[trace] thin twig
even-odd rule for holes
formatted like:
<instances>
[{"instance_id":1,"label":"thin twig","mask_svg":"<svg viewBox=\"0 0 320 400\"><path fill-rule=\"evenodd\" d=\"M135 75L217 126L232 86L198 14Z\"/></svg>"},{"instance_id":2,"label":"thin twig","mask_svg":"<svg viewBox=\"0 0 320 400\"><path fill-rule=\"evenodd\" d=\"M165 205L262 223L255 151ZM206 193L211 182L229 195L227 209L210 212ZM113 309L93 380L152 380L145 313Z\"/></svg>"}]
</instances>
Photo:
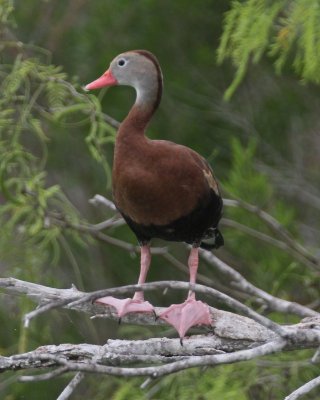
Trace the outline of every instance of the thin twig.
<instances>
[{"instance_id":1,"label":"thin twig","mask_svg":"<svg viewBox=\"0 0 320 400\"><path fill-rule=\"evenodd\" d=\"M42 306L37 307L36 309L24 315L23 319L24 325L25 328L29 328L29 327L31 320L46 312L55 308L57 308L62 307L70 302L70 300L62 299L64 300L60 300L48 303Z\"/></svg>"},{"instance_id":2,"label":"thin twig","mask_svg":"<svg viewBox=\"0 0 320 400\"><path fill-rule=\"evenodd\" d=\"M62 216L54 216L56 217L51 216L53 222L58 225L63 227L72 229L76 231L84 233L88 233L97 239L104 242L118 247L131 253L135 253L140 254L140 246L134 245L116 238L109 236L99 230L104 229L100 227L98 223L98 230L96 225L85 224L80 224L74 223L66 219ZM152 254L162 254L168 251L165 247L161 248L151 247L150 250ZM118 225L118 221L114 225Z\"/></svg>"},{"instance_id":3,"label":"thin twig","mask_svg":"<svg viewBox=\"0 0 320 400\"><path fill-rule=\"evenodd\" d=\"M113 211L117 211L117 209L113 202L110 200L99 194L96 194L93 198L89 200L89 203L96 206L98 205L102 205L109 209Z\"/></svg>"},{"instance_id":4,"label":"thin twig","mask_svg":"<svg viewBox=\"0 0 320 400\"><path fill-rule=\"evenodd\" d=\"M232 227L249 235L260 240L270 244L286 252L291 256L295 258L308 267L315 271L319 272L319 270L315 264L302 254L294 248L285 242L274 238L266 234L261 232L242 224L230 219L223 218L220 222L222 226Z\"/></svg>"},{"instance_id":5,"label":"thin twig","mask_svg":"<svg viewBox=\"0 0 320 400\"><path fill-rule=\"evenodd\" d=\"M35 382L49 380L61 375L68 371L70 369L66 366L62 366L58 368L57 368L50 372L42 374L32 375L28 375L19 377L19 381L22 382ZM59 364L62 363L58 361L58 357L57 356L57 360L53 360Z\"/></svg>"},{"instance_id":6,"label":"thin twig","mask_svg":"<svg viewBox=\"0 0 320 400\"><path fill-rule=\"evenodd\" d=\"M319 363L320 361L320 347L319 347L313 356L311 360L312 363L315 364Z\"/></svg>"},{"instance_id":7,"label":"thin twig","mask_svg":"<svg viewBox=\"0 0 320 400\"><path fill-rule=\"evenodd\" d=\"M212 253L204 250L200 250L200 254L202 258L203 258L220 272L229 278L230 284L234 287L259 298L263 299L268 305L270 309L281 312L285 313L289 312L300 316L305 317L319 316L319 313L311 309L300 304L281 299L271 295L263 290L256 287L245 279L242 275L217 257Z\"/></svg>"},{"instance_id":8,"label":"thin twig","mask_svg":"<svg viewBox=\"0 0 320 400\"><path fill-rule=\"evenodd\" d=\"M85 375L84 373L80 372L78 372L69 383L62 392L57 399L58 400L65 400L69 399L72 394L76 388L83 379Z\"/></svg>"},{"instance_id":9,"label":"thin twig","mask_svg":"<svg viewBox=\"0 0 320 400\"><path fill-rule=\"evenodd\" d=\"M320 376L319 376L308 382L296 390L284 399L287 400L296 400L310 392L312 390L319 386L320 386Z\"/></svg>"},{"instance_id":10,"label":"thin twig","mask_svg":"<svg viewBox=\"0 0 320 400\"><path fill-rule=\"evenodd\" d=\"M309 260L318 271L320 268L320 260L312 255L311 253L295 240L292 237L282 224L269 214L264 211L258 207L238 199L237 200L231 199L223 199L224 206L236 207L240 207L256 215L268 225L272 230L280 235L291 248L295 250Z\"/></svg>"},{"instance_id":11,"label":"thin twig","mask_svg":"<svg viewBox=\"0 0 320 400\"><path fill-rule=\"evenodd\" d=\"M125 225L125 222L123 218L121 218L113 217L109 219L100 223L89 226L94 230L100 231L112 227L112 228L120 226Z\"/></svg>"}]
</instances>

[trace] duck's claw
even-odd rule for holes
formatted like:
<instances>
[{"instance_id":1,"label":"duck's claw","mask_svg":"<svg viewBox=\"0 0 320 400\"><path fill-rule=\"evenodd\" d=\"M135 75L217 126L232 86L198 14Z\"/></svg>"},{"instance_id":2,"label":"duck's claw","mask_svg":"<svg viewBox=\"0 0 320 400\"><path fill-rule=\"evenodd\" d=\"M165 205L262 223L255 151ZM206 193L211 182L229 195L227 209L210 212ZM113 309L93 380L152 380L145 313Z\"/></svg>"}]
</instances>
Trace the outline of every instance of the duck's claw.
<instances>
[{"instance_id":1,"label":"duck's claw","mask_svg":"<svg viewBox=\"0 0 320 400\"><path fill-rule=\"evenodd\" d=\"M115 308L119 317L120 323L122 317L129 313L140 313L140 312L144 313L153 312L154 314L154 309L152 305L148 301L144 301L136 300L130 298L122 299L118 299L111 296L107 296L96 300L95 303L111 306Z\"/></svg>"},{"instance_id":2,"label":"duck's claw","mask_svg":"<svg viewBox=\"0 0 320 400\"><path fill-rule=\"evenodd\" d=\"M159 317L175 328L178 332L180 337L180 341L183 346L182 339L184 338L185 334L192 326L201 325L211 325L212 322L208 305L202 302L203 301L198 301L193 298L188 298L184 303L180 304L173 304L159 315Z\"/></svg>"}]
</instances>

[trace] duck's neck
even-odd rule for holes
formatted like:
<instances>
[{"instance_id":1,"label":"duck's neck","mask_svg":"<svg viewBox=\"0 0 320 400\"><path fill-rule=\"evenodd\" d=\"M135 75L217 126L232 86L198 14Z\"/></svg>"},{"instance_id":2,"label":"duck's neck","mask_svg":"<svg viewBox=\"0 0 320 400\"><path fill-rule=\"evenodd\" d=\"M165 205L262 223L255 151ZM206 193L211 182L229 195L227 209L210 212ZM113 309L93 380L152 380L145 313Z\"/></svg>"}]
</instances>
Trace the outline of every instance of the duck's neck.
<instances>
[{"instance_id":1,"label":"duck's neck","mask_svg":"<svg viewBox=\"0 0 320 400\"><path fill-rule=\"evenodd\" d=\"M134 87L136 91L136 100L128 115L127 116L120 126L117 136L119 140L129 136L144 135L145 130L153 115L157 109L160 103L162 94L162 86L163 86L160 68L156 69L153 74L146 75L143 80L137 81Z\"/></svg>"}]
</instances>

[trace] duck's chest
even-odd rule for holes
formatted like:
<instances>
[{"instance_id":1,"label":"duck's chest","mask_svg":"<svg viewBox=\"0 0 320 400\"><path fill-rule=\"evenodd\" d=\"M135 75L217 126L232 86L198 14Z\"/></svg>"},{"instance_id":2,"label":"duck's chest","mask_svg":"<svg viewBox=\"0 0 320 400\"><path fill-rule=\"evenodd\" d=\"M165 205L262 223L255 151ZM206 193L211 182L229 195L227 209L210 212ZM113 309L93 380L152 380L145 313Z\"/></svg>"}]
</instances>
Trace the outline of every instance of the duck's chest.
<instances>
[{"instance_id":1,"label":"duck's chest","mask_svg":"<svg viewBox=\"0 0 320 400\"><path fill-rule=\"evenodd\" d=\"M145 225L165 225L179 218L184 214L189 212L195 205L197 201L197 197L192 182L192 176L180 166L174 162L174 155L169 155L162 152L161 149L155 149L147 143L143 143L143 145L132 144L131 147L120 145L116 145L114 158L113 173L113 195L115 203L120 212L137 223Z\"/></svg>"}]
</instances>

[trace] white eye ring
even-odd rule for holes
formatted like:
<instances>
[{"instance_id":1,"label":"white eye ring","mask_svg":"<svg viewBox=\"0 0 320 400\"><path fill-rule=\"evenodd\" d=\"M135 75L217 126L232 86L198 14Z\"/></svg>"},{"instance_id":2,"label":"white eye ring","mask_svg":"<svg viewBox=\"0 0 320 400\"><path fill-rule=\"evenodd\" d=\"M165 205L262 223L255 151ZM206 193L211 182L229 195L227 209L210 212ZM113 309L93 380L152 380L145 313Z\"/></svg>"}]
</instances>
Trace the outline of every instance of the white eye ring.
<instances>
[{"instance_id":1,"label":"white eye ring","mask_svg":"<svg viewBox=\"0 0 320 400\"><path fill-rule=\"evenodd\" d=\"M118 60L117 65L121 67L125 66L127 62L124 58L122 58Z\"/></svg>"}]
</instances>

